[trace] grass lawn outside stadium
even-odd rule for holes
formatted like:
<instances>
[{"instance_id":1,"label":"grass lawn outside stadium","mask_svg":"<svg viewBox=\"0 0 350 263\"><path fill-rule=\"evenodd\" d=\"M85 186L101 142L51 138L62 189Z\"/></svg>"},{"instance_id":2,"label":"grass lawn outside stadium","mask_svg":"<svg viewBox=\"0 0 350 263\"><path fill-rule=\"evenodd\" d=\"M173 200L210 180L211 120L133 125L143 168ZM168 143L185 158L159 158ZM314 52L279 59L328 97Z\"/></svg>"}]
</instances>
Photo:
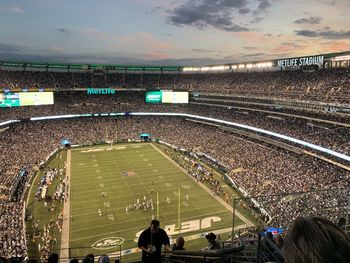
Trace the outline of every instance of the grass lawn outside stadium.
<instances>
[{"instance_id":1,"label":"grass lawn outside stadium","mask_svg":"<svg viewBox=\"0 0 350 263\"><path fill-rule=\"evenodd\" d=\"M178 235L185 236L186 243L185 247L189 250L202 248L206 246L204 234L211 231L220 235L222 241L228 239L231 233L232 225L232 213L210 193L203 188L159 149L158 144L144 143L130 143L128 144L116 144L112 146L99 146L75 148L70 150L70 158L67 162L67 172L70 176L69 216L63 224L69 224L69 232L62 239L69 239L69 256L82 257L90 253L97 255L108 254L113 258L118 256L118 251L122 250L122 262L128 262L140 259L140 254L137 250L137 234L149 226L152 216L159 219L162 227L174 241ZM133 208L138 199L140 204L153 200L153 211L151 205L147 208L142 207L138 209ZM235 221L235 226L244 226L243 221L236 216ZM157 195L159 203L157 207Z\"/></svg>"}]
</instances>

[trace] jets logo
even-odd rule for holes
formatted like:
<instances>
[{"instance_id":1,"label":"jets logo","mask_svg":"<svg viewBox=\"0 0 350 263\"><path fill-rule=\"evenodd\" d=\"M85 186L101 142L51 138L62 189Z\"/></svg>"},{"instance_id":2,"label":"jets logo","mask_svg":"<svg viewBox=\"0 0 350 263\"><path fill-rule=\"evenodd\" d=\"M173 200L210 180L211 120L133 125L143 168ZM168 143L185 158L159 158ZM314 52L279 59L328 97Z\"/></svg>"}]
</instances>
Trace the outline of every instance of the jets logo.
<instances>
[{"instance_id":1,"label":"jets logo","mask_svg":"<svg viewBox=\"0 0 350 263\"><path fill-rule=\"evenodd\" d=\"M92 248L97 249L103 250L112 248L116 247L120 245L124 242L124 239L120 237L106 237L108 238L104 238L97 241L92 245Z\"/></svg>"}]
</instances>

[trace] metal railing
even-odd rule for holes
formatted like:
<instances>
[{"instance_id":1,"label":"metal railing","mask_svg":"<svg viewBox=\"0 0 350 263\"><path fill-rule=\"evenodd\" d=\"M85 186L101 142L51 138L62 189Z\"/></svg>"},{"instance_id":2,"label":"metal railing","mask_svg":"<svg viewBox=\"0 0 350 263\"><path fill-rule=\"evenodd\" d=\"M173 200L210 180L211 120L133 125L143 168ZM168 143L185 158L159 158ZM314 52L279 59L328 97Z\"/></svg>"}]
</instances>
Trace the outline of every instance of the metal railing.
<instances>
[{"instance_id":1,"label":"metal railing","mask_svg":"<svg viewBox=\"0 0 350 263\"><path fill-rule=\"evenodd\" d=\"M214 263L218 262L234 262L232 255L237 254L244 250L245 247L243 239L238 239L240 245L235 246L233 242L223 242L222 249L208 250L193 251L183 250L176 250L164 254L164 258L163 263L173 263L206 262L210 262Z\"/></svg>"}]
</instances>

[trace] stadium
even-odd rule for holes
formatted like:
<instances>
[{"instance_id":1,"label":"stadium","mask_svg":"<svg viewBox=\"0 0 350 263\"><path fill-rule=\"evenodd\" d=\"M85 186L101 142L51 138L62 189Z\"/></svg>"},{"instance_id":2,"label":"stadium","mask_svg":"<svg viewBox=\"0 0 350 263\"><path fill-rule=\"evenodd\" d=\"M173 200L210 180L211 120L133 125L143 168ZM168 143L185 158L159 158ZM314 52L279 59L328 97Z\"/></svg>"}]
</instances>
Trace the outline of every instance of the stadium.
<instances>
[{"instance_id":1,"label":"stadium","mask_svg":"<svg viewBox=\"0 0 350 263\"><path fill-rule=\"evenodd\" d=\"M260 231L271 228L285 238L291 222L299 216L322 216L348 231L349 227L349 174L350 51L312 56L233 64L192 67L162 67L107 65L71 65L1 61L1 115L1 257L46 262L51 253L57 253L61 260L74 257L80 259L89 254L97 256L106 255L121 262L136 262L141 258L136 239L153 218L158 218L173 243L178 236L183 236L186 241L186 255L168 252L164 262L204 262L208 257L217 262L224 262L221 253L207 254L199 249L205 246L205 235L213 231L227 247L230 262L282 262L283 254L279 248L268 255L269 243Z\"/></svg>"},{"instance_id":2,"label":"stadium","mask_svg":"<svg viewBox=\"0 0 350 263\"><path fill-rule=\"evenodd\" d=\"M14 1L0 1L0 263L227 263L350 263L350 33L348 26L350 9L349 0L312 0L308 1L262 0L188 0L168 1L160 0L50 1Z\"/></svg>"}]
</instances>

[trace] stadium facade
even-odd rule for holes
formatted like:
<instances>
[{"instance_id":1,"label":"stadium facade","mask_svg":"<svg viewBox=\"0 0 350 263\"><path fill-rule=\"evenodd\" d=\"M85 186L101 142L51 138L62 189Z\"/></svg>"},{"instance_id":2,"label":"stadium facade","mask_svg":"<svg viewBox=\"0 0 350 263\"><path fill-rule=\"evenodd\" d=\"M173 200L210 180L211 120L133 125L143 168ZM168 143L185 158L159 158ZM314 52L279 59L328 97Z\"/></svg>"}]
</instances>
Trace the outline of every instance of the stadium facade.
<instances>
[{"instance_id":1,"label":"stadium facade","mask_svg":"<svg viewBox=\"0 0 350 263\"><path fill-rule=\"evenodd\" d=\"M20 62L0 60L0 70L38 71L73 72L95 72L96 74L101 73L156 73L154 74L164 73L168 74L173 73L184 73L233 72L267 71L286 70L315 69L346 67L350 67L350 51L345 51L346 52L320 54L285 58L280 58L272 60L254 61L247 62L209 65L199 66L161 66L139 65L121 65L99 64L72 64L56 63L34 62Z\"/></svg>"}]
</instances>

